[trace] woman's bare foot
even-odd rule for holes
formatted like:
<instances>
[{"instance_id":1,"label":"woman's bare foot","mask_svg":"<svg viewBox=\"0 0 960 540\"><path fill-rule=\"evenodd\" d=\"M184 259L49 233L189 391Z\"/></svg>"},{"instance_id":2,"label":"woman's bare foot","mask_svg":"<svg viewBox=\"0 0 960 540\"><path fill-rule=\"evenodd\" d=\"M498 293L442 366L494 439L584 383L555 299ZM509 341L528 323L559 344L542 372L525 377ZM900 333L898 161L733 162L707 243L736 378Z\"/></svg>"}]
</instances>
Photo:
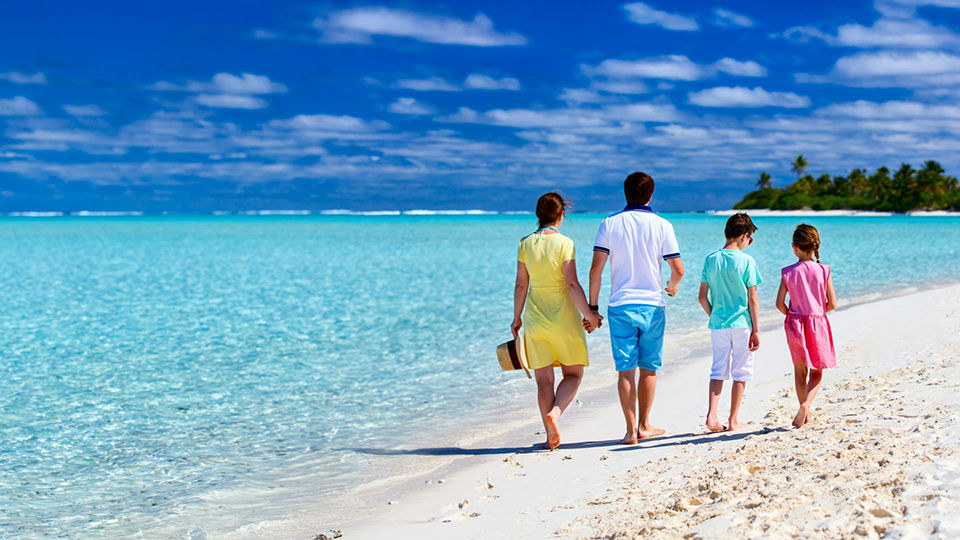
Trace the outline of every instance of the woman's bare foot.
<instances>
[{"instance_id":1,"label":"woman's bare foot","mask_svg":"<svg viewBox=\"0 0 960 540\"><path fill-rule=\"evenodd\" d=\"M550 450L555 450L560 444L560 437L558 424L556 419L552 414L548 414L545 418L545 426L547 433L547 443Z\"/></svg>"},{"instance_id":2,"label":"woman's bare foot","mask_svg":"<svg viewBox=\"0 0 960 540\"><path fill-rule=\"evenodd\" d=\"M718 422L717 418L712 418L708 416L706 420L706 427L712 432L718 432L723 431L727 428Z\"/></svg>"},{"instance_id":3,"label":"woman's bare foot","mask_svg":"<svg viewBox=\"0 0 960 540\"><path fill-rule=\"evenodd\" d=\"M735 420L731 420L728 422L729 426L726 431L734 431L745 428L747 425Z\"/></svg>"},{"instance_id":4,"label":"woman's bare foot","mask_svg":"<svg viewBox=\"0 0 960 540\"><path fill-rule=\"evenodd\" d=\"M808 407L804 405L801 405L799 410L792 422L792 424L795 428L799 428L803 426L806 422L809 412Z\"/></svg>"},{"instance_id":5,"label":"woman's bare foot","mask_svg":"<svg viewBox=\"0 0 960 540\"><path fill-rule=\"evenodd\" d=\"M646 429L638 429L638 439L646 439L661 436L665 434L666 430L650 426Z\"/></svg>"},{"instance_id":6,"label":"woman's bare foot","mask_svg":"<svg viewBox=\"0 0 960 540\"><path fill-rule=\"evenodd\" d=\"M627 433L621 440L620 444L627 445L632 445L637 444L638 440L636 433Z\"/></svg>"}]
</instances>

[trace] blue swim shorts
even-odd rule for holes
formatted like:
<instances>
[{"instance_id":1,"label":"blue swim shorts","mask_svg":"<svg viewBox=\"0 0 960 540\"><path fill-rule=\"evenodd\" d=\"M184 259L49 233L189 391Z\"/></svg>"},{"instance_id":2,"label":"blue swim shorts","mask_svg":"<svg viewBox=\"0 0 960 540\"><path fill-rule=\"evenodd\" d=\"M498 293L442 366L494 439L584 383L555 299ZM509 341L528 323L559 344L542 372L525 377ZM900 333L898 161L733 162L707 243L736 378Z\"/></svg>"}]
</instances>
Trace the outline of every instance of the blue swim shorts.
<instances>
[{"instance_id":1,"label":"blue swim shorts","mask_svg":"<svg viewBox=\"0 0 960 540\"><path fill-rule=\"evenodd\" d=\"M662 366L662 353L665 323L665 307L642 304L626 304L608 307L608 321L613 355L617 371L626 371L638 368L651 371L657 371Z\"/></svg>"}]
</instances>

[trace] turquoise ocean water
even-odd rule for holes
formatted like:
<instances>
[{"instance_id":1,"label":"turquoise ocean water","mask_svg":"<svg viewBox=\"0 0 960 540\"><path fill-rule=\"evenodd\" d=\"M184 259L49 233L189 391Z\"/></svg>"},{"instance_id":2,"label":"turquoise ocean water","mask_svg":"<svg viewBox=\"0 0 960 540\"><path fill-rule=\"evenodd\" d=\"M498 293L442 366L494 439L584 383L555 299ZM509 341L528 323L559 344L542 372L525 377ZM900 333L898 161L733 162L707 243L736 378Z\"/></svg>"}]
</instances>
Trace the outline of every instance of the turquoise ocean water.
<instances>
[{"instance_id":1,"label":"turquoise ocean water","mask_svg":"<svg viewBox=\"0 0 960 540\"><path fill-rule=\"evenodd\" d=\"M358 482L385 477L380 456L351 449L391 447L391 440L413 445L448 445L464 411L472 407L491 420L502 403L527 403L536 416L532 385L497 370L492 349L508 337L517 241L536 227L531 215L435 216L343 216L280 216L0 218L0 536L204 536L259 520L276 519L331 499ZM751 249L767 282L760 288L762 310L771 317L780 268L795 261L789 246L793 225L804 220L821 229L823 262L831 264L840 301L881 297L957 280L960 263L960 217L888 217L763 217ZM676 228L687 273L678 298L668 304L670 332L688 332L706 325L696 299L703 256L721 246L724 217L697 214L666 214ZM561 229L576 241L581 279L585 286L593 236L601 215L573 214ZM603 332L588 338L593 348L607 338Z\"/></svg>"}]
</instances>

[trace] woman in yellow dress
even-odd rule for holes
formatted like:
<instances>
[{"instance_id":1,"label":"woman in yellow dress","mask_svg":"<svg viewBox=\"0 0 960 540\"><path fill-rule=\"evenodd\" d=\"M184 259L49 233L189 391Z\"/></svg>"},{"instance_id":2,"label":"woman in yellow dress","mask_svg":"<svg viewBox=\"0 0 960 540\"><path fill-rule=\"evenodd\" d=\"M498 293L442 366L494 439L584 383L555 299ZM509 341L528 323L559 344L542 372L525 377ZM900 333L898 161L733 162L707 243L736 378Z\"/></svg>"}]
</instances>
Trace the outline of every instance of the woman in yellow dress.
<instances>
[{"instance_id":1,"label":"woman in yellow dress","mask_svg":"<svg viewBox=\"0 0 960 540\"><path fill-rule=\"evenodd\" d=\"M524 326L524 344L529 367L534 370L538 389L538 403L547 436L546 448L555 449L560 445L559 418L574 399L582 378L584 366L588 365L588 356L584 331L585 326L590 332L601 325L601 318L590 307L577 277L574 244L572 240L558 231L569 203L555 191L541 195L537 203L538 230L522 239L519 244L516 282L514 294L514 320L510 328L515 338ZM563 378L554 390L554 367L560 367Z\"/></svg>"}]
</instances>

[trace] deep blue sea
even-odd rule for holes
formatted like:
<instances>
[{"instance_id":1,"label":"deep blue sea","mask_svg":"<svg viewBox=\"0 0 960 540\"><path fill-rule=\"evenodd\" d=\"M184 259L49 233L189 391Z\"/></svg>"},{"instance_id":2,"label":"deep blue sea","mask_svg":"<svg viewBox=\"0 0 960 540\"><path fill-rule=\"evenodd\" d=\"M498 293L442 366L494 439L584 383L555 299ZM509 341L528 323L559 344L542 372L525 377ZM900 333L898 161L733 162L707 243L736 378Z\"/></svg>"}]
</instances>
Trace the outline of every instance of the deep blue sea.
<instances>
[{"instance_id":1,"label":"deep blue sea","mask_svg":"<svg viewBox=\"0 0 960 540\"><path fill-rule=\"evenodd\" d=\"M536 409L531 384L497 370L493 348L508 337L517 241L536 227L532 215L316 216L103 217L1 218L0 228L0 536L105 537L140 533L149 537L213 535L258 519L282 519L288 512L337 496L358 482L385 476L379 456L350 449L389 447L394 440L416 445L447 445L465 409L477 409L479 418L494 418L499 404L523 402ZM766 281L760 288L762 310L772 317L780 267L794 262L789 240L794 225L805 220L821 229L823 262L831 264L839 300L877 298L957 280L960 275L960 217L760 217L752 253ZM679 296L668 303L668 331L681 334L706 326L696 299L701 260L722 245L724 217L699 214L664 214L674 223L687 271ZM575 240L581 279L585 287L593 237L602 215L572 214L560 230ZM603 331L588 337L594 349L608 338Z\"/></svg>"}]
</instances>

